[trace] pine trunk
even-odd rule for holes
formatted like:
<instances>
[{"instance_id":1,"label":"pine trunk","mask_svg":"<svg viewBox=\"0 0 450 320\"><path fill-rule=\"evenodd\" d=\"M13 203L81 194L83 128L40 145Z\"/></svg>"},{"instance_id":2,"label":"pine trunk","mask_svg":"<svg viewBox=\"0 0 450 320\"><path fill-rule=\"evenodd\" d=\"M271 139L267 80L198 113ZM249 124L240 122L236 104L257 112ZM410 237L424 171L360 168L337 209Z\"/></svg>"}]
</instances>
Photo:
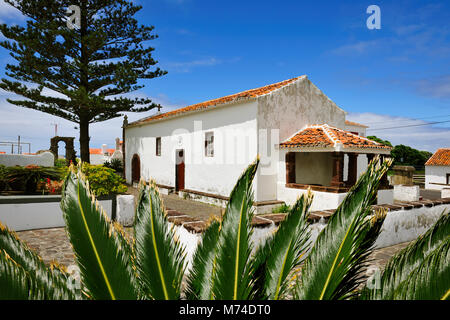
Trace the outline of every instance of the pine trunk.
<instances>
[{"instance_id":1,"label":"pine trunk","mask_svg":"<svg viewBox=\"0 0 450 320\"><path fill-rule=\"evenodd\" d=\"M90 140L89 133L89 121L84 120L80 120L80 151L81 161L84 162L90 163L89 140Z\"/></svg>"}]
</instances>

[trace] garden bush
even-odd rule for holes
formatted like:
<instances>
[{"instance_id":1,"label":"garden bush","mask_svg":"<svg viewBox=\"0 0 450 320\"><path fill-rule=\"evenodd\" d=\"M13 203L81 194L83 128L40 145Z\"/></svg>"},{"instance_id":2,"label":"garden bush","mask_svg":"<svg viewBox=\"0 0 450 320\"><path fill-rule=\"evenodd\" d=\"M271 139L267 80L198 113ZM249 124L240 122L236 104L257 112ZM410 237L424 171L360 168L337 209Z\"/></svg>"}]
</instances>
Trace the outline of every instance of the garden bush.
<instances>
[{"instance_id":1,"label":"garden bush","mask_svg":"<svg viewBox=\"0 0 450 320\"><path fill-rule=\"evenodd\" d=\"M52 167L43 167L35 165L28 165L24 167L18 166L10 167L6 168L6 181L8 185L10 185L13 190L21 191L25 191L27 193L36 193L39 182L47 179L56 180L60 178L60 173L59 169Z\"/></svg>"},{"instance_id":2,"label":"garden bush","mask_svg":"<svg viewBox=\"0 0 450 320\"><path fill-rule=\"evenodd\" d=\"M103 165L105 167L113 169L116 173L120 173L123 172L123 164L121 160L116 158L114 158L109 161L105 161Z\"/></svg>"},{"instance_id":3,"label":"garden bush","mask_svg":"<svg viewBox=\"0 0 450 320\"><path fill-rule=\"evenodd\" d=\"M81 164L82 172L89 181L91 192L97 196L123 193L127 191L127 187L124 183L126 182L121 176L117 175L114 169L109 168L102 165L93 165L86 163ZM69 168L67 166L61 170L62 174L61 178L64 179L69 172Z\"/></svg>"}]
</instances>

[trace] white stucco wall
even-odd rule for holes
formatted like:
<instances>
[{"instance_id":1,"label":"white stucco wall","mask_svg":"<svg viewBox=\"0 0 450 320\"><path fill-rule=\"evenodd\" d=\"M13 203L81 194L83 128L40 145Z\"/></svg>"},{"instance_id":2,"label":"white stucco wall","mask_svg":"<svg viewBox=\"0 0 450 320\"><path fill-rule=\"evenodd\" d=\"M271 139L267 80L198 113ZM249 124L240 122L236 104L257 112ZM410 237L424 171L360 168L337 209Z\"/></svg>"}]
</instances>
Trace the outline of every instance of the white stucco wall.
<instances>
[{"instance_id":1,"label":"white stucco wall","mask_svg":"<svg viewBox=\"0 0 450 320\"><path fill-rule=\"evenodd\" d=\"M36 165L40 166L49 167L54 166L54 155L50 152L44 152L37 155L31 155L9 154L0 154L0 164L7 166L13 166L20 165L18 166Z\"/></svg>"},{"instance_id":2,"label":"white stucco wall","mask_svg":"<svg viewBox=\"0 0 450 320\"><path fill-rule=\"evenodd\" d=\"M359 136L366 137L366 129L365 127L350 125L345 124L345 130L348 131L355 133L356 132Z\"/></svg>"},{"instance_id":3,"label":"white stucco wall","mask_svg":"<svg viewBox=\"0 0 450 320\"><path fill-rule=\"evenodd\" d=\"M154 178L157 183L170 186L175 186L175 154L177 149L185 149L185 188L198 191L228 196L240 176L250 163L256 159L257 154L256 113L258 104L254 101L245 101L240 103L214 108L208 110L157 122L138 127L131 127L126 130L125 144L126 152L126 182L131 183L131 160L134 154L139 154L141 163L141 176L145 179ZM214 131L214 157L205 157L205 132ZM155 156L156 137L161 137L161 156Z\"/></svg>"},{"instance_id":4,"label":"white stucco wall","mask_svg":"<svg viewBox=\"0 0 450 320\"><path fill-rule=\"evenodd\" d=\"M449 185L445 186L446 182L446 175L450 173L450 166L425 166L425 188L428 189L442 190L444 188L449 188L450 186ZM433 184L435 183L440 183L438 184Z\"/></svg>"},{"instance_id":5,"label":"white stucco wall","mask_svg":"<svg viewBox=\"0 0 450 320\"><path fill-rule=\"evenodd\" d=\"M277 183L285 179L285 174L279 170L280 166L278 164L281 158L284 164L284 155L280 156L279 151L275 146L308 125L325 123L340 128L345 128L345 112L332 101L304 75L304 77L267 95L258 98L258 127L259 141L258 152L261 156L261 166L258 175L260 182L258 185L257 201L262 201L279 199ZM266 135L269 139L264 139ZM261 140L265 142L261 144Z\"/></svg>"},{"instance_id":6,"label":"white stucco wall","mask_svg":"<svg viewBox=\"0 0 450 320\"><path fill-rule=\"evenodd\" d=\"M331 153L319 152L299 152L295 154L295 161L296 183L305 184L316 184L324 186L330 186L333 170L333 161Z\"/></svg>"}]
</instances>

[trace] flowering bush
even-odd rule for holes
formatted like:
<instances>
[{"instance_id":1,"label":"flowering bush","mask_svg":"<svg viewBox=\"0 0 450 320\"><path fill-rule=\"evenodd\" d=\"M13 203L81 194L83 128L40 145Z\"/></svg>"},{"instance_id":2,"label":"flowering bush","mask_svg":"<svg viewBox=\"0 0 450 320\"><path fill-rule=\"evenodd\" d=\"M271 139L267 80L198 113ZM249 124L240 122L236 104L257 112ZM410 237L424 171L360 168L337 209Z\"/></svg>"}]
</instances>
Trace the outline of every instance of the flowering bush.
<instances>
[{"instance_id":1,"label":"flowering bush","mask_svg":"<svg viewBox=\"0 0 450 320\"><path fill-rule=\"evenodd\" d=\"M115 173L115 170L106 167L102 165L93 165L86 163L82 163L82 173L86 176L89 181L90 188L91 192L97 196L123 193L127 191L127 187L123 178ZM68 174L69 168L67 167L63 169L64 177Z\"/></svg>"}]
</instances>

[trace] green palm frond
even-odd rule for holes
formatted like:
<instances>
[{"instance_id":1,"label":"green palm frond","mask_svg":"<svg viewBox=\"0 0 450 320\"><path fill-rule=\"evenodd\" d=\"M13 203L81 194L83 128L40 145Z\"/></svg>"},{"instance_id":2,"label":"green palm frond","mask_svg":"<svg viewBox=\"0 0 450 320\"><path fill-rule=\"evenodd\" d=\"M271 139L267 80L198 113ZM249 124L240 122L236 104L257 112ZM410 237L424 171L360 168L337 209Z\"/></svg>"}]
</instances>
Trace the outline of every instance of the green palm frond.
<instances>
[{"instance_id":1,"label":"green palm frond","mask_svg":"<svg viewBox=\"0 0 450 320\"><path fill-rule=\"evenodd\" d=\"M448 236L447 240L443 241L435 250L431 252L419 266L411 272L409 276L396 288L392 298L395 300L450 300L450 264L448 263L450 260L450 239Z\"/></svg>"},{"instance_id":2,"label":"green palm frond","mask_svg":"<svg viewBox=\"0 0 450 320\"><path fill-rule=\"evenodd\" d=\"M253 257L252 265L255 281L253 285L255 298L258 299L280 299L285 292L288 284L287 277L292 270L300 264L301 258L307 251L309 244L310 232L308 228L307 217L307 213L312 201L312 193L309 191L307 195L302 195L297 201L280 225L276 233L265 241L256 251Z\"/></svg>"},{"instance_id":3,"label":"green palm frond","mask_svg":"<svg viewBox=\"0 0 450 320\"><path fill-rule=\"evenodd\" d=\"M126 251L121 248L122 242L109 219L91 194L87 182L79 169L76 175L73 169L67 176L64 183L61 204L61 208L64 213L64 217L69 238L72 244L83 282L91 298L105 300L114 299L137 299L136 283L129 256Z\"/></svg>"},{"instance_id":4,"label":"green palm frond","mask_svg":"<svg viewBox=\"0 0 450 320\"><path fill-rule=\"evenodd\" d=\"M251 235L251 222L253 215L252 207L253 203L253 199L252 182L256 172L259 162L259 157L255 162L251 164L241 176L230 195L230 199L227 205L223 219L218 241L216 257L216 271L213 276L213 290L214 298L220 300L244 300L248 298L250 293L250 268L248 263L251 251L250 237Z\"/></svg>"},{"instance_id":5,"label":"green palm frond","mask_svg":"<svg viewBox=\"0 0 450 320\"><path fill-rule=\"evenodd\" d=\"M68 287L69 279L69 275L58 267L59 272L54 272L44 264L43 260L34 252L28 248L28 246L17 237L16 234L0 223L0 250L4 250L8 257L25 270L30 271L29 275L31 280L35 282L35 286L41 288L44 299L82 299L81 291Z\"/></svg>"},{"instance_id":6,"label":"green palm frond","mask_svg":"<svg viewBox=\"0 0 450 320\"><path fill-rule=\"evenodd\" d=\"M141 181L140 185L139 198L136 209L135 230L135 249L137 270L139 275L139 280L146 295L157 300L171 300L180 298L180 290L182 277L185 269L185 254L184 249L179 242L174 240L174 232L169 223L158 191L154 180L148 185Z\"/></svg>"},{"instance_id":7,"label":"green palm frond","mask_svg":"<svg viewBox=\"0 0 450 320\"><path fill-rule=\"evenodd\" d=\"M366 286L362 291L360 298L364 300L368 299L373 300L388 300L393 299L394 292L401 282L405 281L413 270L417 268L424 260L424 259L445 241L449 241L450 233L450 216L449 212L444 212L441 216L430 229L391 258L386 265L380 278L380 283L369 290Z\"/></svg>"},{"instance_id":8,"label":"green palm frond","mask_svg":"<svg viewBox=\"0 0 450 320\"><path fill-rule=\"evenodd\" d=\"M40 299L44 296L42 292L38 290L36 283L30 276L28 272L14 261L10 257L4 250L0 250L0 300L19 300Z\"/></svg>"},{"instance_id":9,"label":"green palm frond","mask_svg":"<svg viewBox=\"0 0 450 320\"><path fill-rule=\"evenodd\" d=\"M216 248L219 234L220 222L215 219L203 233L201 242L198 246L194 254L192 262L192 267L187 278L187 284L186 295L188 299L195 300L193 299L207 300L212 298L212 281L214 273Z\"/></svg>"},{"instance_id":10,"label":"green palm frond","mask_svg":"<svg viewBox=\"0 0 450 320\"><path fill-rule=\"evenodd\" d=\"M376 195L380 179L387 171L392 161L385 161L380 166L378 156L369 165L366 173L362 175L332 216L326 226L319 235L305 262L301 275L300 284L297 288L296 294L300 299L309 300L323 300L343 298L351 288L355 288L358 284L358 277L354 270L357 269L362 260L361 257L365 257L370 249L369 243L373 243L375 239L368 239L369 234L373 237L377 236L376 232L371 232L367 225L367 219L370 213L369 209Z\"/></svg>"}]
</instances>

